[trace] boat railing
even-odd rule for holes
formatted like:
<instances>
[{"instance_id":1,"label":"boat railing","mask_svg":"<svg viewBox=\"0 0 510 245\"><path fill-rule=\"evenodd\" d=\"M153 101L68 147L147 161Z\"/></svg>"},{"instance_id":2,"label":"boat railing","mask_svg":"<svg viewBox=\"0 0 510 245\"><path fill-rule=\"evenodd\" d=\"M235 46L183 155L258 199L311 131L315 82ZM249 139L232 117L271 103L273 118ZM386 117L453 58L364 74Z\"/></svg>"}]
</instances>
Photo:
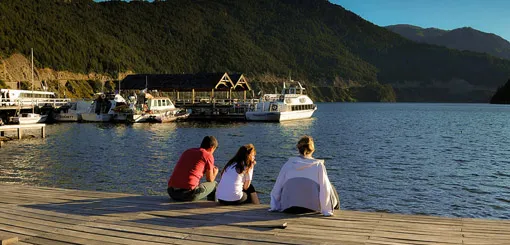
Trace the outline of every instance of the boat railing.
<instances>
[{"instance_id":1,"label":"boat railing","mask_svg":"<svg viewBox=\"0 0 510 245\"><path fill-rule=\"evenodd\" d=\"M71 100L72 99L62 98L21 98L16 100L14 105L25 106L40 106L38 107L45 106L60 107L70 102Z\"/></svg>"},{"instance_id":2,"label":"boat railing","mask_svg":"<svg viewBox=\"0 0 510 245\"><path fill-rule=\"evenodd\" d=\"M198 98L194 100L190 99L179 99L174 101L176 105L181 105L202 104L212 104L227 105L231 105L246 104L246 105L258 103L261 100L257 99L245 99L247 100L234 98L230 99L217 99L213 98L212 100L209 98Z\"/></svg>"},{"instance_id":3,"label":"boat railing","mask_svg":"<svg viewBox=\"0 0 510 245\"><path fill-rule=\"evenodd\" d=\"M71 101L70 99L66 98L19 98L14 100L8 99L2 99L1 102L1 106L18 106L22 107L27 106L36 106L40 107L45 106L59 107L65 105Z\"/></svg>"},{"instance_id":4,"label":"boat railing","mask_svg":"<svg viewBox=\"0 0 510 245\"><path fill-rule=\"evenodd\" d=\"M252 111L274 112L283 111L281 110L287 106L280 103L275 103L271 102L269 103L259 103L250 105L249 110Z\"/></svg>"}]
</instances>

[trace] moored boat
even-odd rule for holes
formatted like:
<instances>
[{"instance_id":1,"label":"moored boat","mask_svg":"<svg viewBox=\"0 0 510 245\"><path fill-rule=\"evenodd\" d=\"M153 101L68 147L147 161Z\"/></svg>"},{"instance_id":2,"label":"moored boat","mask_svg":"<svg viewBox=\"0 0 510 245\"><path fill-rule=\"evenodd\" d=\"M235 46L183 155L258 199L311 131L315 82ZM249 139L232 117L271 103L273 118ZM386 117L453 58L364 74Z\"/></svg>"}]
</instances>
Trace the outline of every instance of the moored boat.
<instances>
[{"instance_id":1,"label":"moored boat","mask_svg":"<svg viewBox=\"0 0 510 245\"><path fill-rule=\"evenodd\" d=\"M124 98L119 94L106 94L100 93L98 97L94 101L91 105L88 112L81 114L83 121L88 122L107 122L111 121L122 122L126 121L133 113L127 104Z\"/></svg>"},{"instance_id":2,"label":"moored boat","mask_svg":"<svg viewBox=\"0 0 510 245\"><path fill-rule=\"evenodd\" d=\"M300 119L310 118L317 109L317 107L309 97L304 92L305 88L298 82L294 82L298 85L292 85L288 88L284 86L281 94L265 94L258 103L254 104L246 113L246 119L249 121L272 121L277 122Z\"/></svg>"},{"instance_id":3,"label":"moored boat","mask_svg":"<svg viewBox=\"0 0 510 245\"><path fill-rule=\"evenodd\" d=\"M35 113L22 113L17 116L13 117L10 118L11 123L16 124L23 124L21 125L27 124L44 123L46 120L47 119L47 115L43 115Z\"/></svg>"},{"instance_id":4,"label":"moored boat","mask_svg":"<svg viewBox=\"0 0 510 245\"><path fill-rule=\"evenodd\" d=\"M190 114L184 110L176 108L172 101L167 97L154 97L147 93L142 93L140 98L133 107L134 107L134 112L131 118L128 119L129 121L134 123L147 122L158 122L160 123L171 122L188 118ZM136 101L135 97L133 100Z\"/></svg>"},{"instance_id":5,"label":"moored boat","mask_svg":"<svg viewBox=\"0 0 510 245\"><path fill-rule=\"evenodd\" d=\"M82 119L82 114L87 112L91 105L91 101L80 100L78 101L68 102L66 105L62 106L55 111L54 111L53 115L53 119L56 121L61 122L74 122L81 121Z\"/></svg>"}]
</instances>

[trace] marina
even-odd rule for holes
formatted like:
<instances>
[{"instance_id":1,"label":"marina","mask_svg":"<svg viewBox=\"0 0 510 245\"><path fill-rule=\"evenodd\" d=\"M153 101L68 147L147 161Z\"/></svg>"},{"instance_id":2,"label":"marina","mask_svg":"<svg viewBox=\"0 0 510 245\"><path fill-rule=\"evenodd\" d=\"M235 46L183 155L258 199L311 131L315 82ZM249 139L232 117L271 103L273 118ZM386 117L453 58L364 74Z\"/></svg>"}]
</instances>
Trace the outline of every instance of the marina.
<instances>
[{"instance_id":1,"label":"marina","mask_svg":"<svg viewBox=\"0 0 510 245\"><path fill-rule=\"evenodd\" d=\"M299 119L310 118L317 108L313 101L304 93L304 89L300 82L289 81L288 89L284 83L280 93L256 95L243 74L211 73L199 73L197 74L135 74L126 76L119 84L116 93L108 92L96 93L90 108L78 110L77 105L86 104L84 100L57 99L55 93L49 92L2 89L2 99L0 109L0 116L4 122L10 122L10 118L14 118L23 113L28 113L28 109L37 110L42 116L43 112L51 120L58 121L113 122L170 122L182 119L196 120L249 121L271 121L276 122ZM23 107L30 102L30 107Z\"/></svg>"},{"instance_id":2,"label":"marina","mask_svg":"<svg viewBox=\"0 0 510 245\"><path fill-rule=\"evenodd\" d=\"M452 218L418 215L410 215L342 210L335 212L335 216L325 217L318 214L297 215L268 212L268 205L223 206L213 202L179 203L173 202L166 196L149 196L64 189L11 184L0 184L0 236L3 244L23 245L34 244L42 245L53 244L280 244L435 244L507 244L510 239L510 221L466 218Z\"/></svg>"}]
</instances>

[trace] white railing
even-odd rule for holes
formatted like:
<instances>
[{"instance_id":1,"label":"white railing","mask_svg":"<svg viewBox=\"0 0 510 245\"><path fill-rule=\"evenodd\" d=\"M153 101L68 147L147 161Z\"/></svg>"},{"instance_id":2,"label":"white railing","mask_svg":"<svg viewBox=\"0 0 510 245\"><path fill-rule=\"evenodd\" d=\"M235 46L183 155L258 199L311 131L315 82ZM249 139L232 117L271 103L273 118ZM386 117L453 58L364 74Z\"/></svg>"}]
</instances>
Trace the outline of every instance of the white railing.
<instances>
[{"instance_id":1,"label":"white railing","mask_svg":"<svg viewBox=\"0 0 510 245\"><path fill-rule=\"evenodd\" d=\"M201 98L196 98L195 100L189 99L182 99L174 100L172 101L176 104L209 104L213 103L218 104L234 104L232 105L241 104L252 104L257 103L261 100L257 99L245 99L247 100L241 99L219 99Z\"/></svg>"},{"instance_id":2,"label":"white railing","mask_svg":"<svg viewBox=\"0 0 510 245\"><path fill-rule=\"evenodd\" d=\"M2 98L0 101L0 106L15 106L19 107L30 106L35 106L39 107L46 106L59 107L66 104L71 101L70 99L66 98L20 98L12 100L12 99L7 98Z\"/></svg>"}]
</instances>

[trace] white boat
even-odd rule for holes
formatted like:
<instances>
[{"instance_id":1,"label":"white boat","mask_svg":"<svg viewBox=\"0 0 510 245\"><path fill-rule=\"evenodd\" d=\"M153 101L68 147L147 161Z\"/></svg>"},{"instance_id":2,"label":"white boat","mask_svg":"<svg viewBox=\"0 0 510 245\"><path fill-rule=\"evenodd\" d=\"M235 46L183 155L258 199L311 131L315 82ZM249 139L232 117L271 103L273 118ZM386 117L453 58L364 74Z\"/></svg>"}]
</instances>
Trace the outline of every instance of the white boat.
<instances>
[{"instance_id":1,"label":"white boat","mask_svg":"<svg viewBox=\"0 0 510 245\"><path fill-rule=\"evenodd\" d=\"M177 120L186 119L191 114L181 109L176 108L172 101L167 97L154 97L147 93L143 93L139 101L136 101L135 97L130 98L132 99L134 112L132 116L133 117L128 120L135 123L144 122L158 122L162 123L167 122L172 122Z\"/></svg>"},{"instance_id":2,"label":"white boat","mask_svg":"<svg viewBox=\"0 0 510 245\"><path fill-rule=\"evenodd\" d=\"M30 95L26 96L32 100L31 105L32 109L32 113L21 113L16 116L10 118L11 123L18 124L29 124L42 123L46 121L48 115L43 115L35 113L34 110L35 104L33 100L38 97L42 95L48 98L54 97L54 93L48 92L40 92L36 93L34 90L34 80L33 49L31 49L31 60L32 80L31 78L32 86L32 91L18 90L2 90L2 101L4 101L4 93L6 98L10 98L9 99L11 103L13 98L15 100L21 101L21 97L22 98L26 97L23 95Z\"/></svg>"},{"instance_id":3,"label":"white boat","mask_svg":"<svg viewBox=\"0 0 510 245\"><path fill-rule=\"evenodd\" d=\"M129 107L123 97L119 94L105 94L101 93L93 102L90 107L88 112L81 114L82 121L89 122L108 122L113 121L122 122L127 120L127 118L131 116L133 112Z\"/></svg>"},{"instance_id":4,"label":"white boat","mask_svg":"<svg viewBox=\"0 0 510 245\"><path fill-rule=\"evenodd\" d=\"M317 107L307 95L303 93L305 89L301 85L299 82L294 82L298 85L292 85L288 88L284 86L281 94L265 94L258 103L251 105L249 110L245 113L247 121L272 121L277 122L300 119L310 118L317 109Z\"/></svg>"},{"instance_id":5,"label":"white boat","mask_svg":"<svg viewBox=\"0 0 510 245\"><path fill-rule=\"evenodd\" d=\"M91 105L91 101L80 100L78 101L68 102L66 105L62 106L56 111L54 112L53 117L54 120L60 122L74 122L81 121L82 119L82 114L87 112Z\"/></svg>"},{"instance_id":6,"label":"white boat","mask_svg":"<svg viewBox=\"0 0 510 245\"><path fill-rule=\"evenodd\" d=\"M47 115L42 115L35 113L22 113L18 115L20 116L11 117L11 123L16 124L22 124L20 125L28 124L43 123L46 121L47 117Z\"/></svg>"}]
</instances>

